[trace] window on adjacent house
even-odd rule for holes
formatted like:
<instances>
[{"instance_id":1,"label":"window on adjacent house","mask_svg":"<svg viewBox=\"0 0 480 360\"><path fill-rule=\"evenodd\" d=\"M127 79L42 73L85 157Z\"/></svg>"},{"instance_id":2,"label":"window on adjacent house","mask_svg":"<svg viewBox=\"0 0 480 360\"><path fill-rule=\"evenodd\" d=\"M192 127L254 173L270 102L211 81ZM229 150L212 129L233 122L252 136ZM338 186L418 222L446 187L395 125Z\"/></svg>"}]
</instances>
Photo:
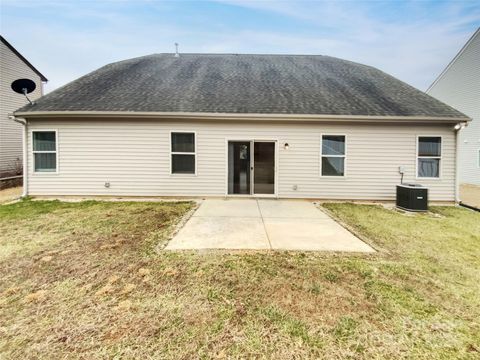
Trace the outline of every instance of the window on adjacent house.
<instances>
[{"instance_id":1,"label":"window on adjacent house","mask_svg":"<svg viewBox=\"0 0 480 360\"><path fill-rule=\"evenodd\" d=\"M418 167L417 174L419 178L440 178L441 149L441 137L437 137L419 136L418 139Z\"/></svg>"},{"instance_id":2,"label":"window on adjacent house","mask_svg":"<svg viewBox=\"0 0 480 360\"><path fill-rule=\"evenodd\" d=\"M55 131L32 131L33 143L33 150L34 172L57 172L57 140Z\"/></svg>"},{"instance_id":3,"label":"window on adjacent house","mask_svg":"<svg viewBox=\"0 0 480 360\"><path fill-rule=\"evenodd\" d=\"M195 133L189 132L171 132L171 174L196 174L196 164L195 141Z\"/></svg>"},{"instance_id":4,"label":"window on adjacent house","mask_svg":"<svg viewBox=\"0 0 480 360\"><path fill-rule=\"evenodd\" d=\"M344 135L322 135L321 164L321 176L345 176L345 152L346 146L345 142L346 138Z\"/></svg>"}]
</instances>

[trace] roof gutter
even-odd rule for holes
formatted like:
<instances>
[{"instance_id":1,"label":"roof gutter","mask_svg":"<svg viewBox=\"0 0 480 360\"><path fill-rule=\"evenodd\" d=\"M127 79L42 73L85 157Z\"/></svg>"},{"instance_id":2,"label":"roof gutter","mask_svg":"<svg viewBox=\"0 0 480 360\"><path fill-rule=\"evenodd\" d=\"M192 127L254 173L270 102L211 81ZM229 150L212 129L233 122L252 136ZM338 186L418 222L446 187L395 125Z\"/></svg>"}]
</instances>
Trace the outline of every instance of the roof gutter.
<instances>
[{"instance_id":1,"label":"roof gutter","mask_svg":"<svg viewBox=\"0 0 480 360\"><path fill-rule=\"evenodd\" d=\"M379 116L357 115L332 115L310 114L272 114L250 113L223 113L179 112L147 112L125 111L28 111L26 112L17 112L13 115L30 119L53 118L101 118L108 119L131 118L154 119L204 120L219 120L272 121L287 121L324 122L334 121L337 122L349 122L353 121L364 122L395 122L416 123L420 122L433 123L450 123L455 124L461 122L468 122L472 120L467 117L439 117L417 116Z\"/></svg>"}]
</instances>

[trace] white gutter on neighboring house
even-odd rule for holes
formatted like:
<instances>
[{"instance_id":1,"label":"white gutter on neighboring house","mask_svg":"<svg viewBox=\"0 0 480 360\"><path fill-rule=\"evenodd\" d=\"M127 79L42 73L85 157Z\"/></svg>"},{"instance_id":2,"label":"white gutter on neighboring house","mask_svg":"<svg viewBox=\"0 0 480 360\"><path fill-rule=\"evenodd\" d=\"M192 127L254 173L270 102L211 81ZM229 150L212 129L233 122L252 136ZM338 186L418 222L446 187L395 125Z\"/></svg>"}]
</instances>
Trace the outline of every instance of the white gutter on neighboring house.
<instances>
[{"instance_id":1,"label":"white gutter on neighboring house","mask_svg":"<svg viewBox=\"0 0 480 360\"><path fill-rule=\"evenodd\" d=\"M17 118L16 116L10 115L9 114L9 118L18 123L22 124L23 126L23 135L22 139L23 155L23 180L22 178L23 184L23 188L22 197L26 197L28 194L28 163L27 159L28 153L27 148L27 144L28 138L27 140L28 132L28 123L26 119L22 118Z\"/></svg>"},{"instance_id":2,"label":"white gutter on neighboring house","mask_svg":"<svg viewBox=\"0 0 480 360\"><path fill-rule=\"evenodd\" d=\"M237 120L270 121L287 121L324 122L334 121L337 122L348 122L352 121L361 122L401 122L410 123L414 122L437 123L450 123L455 124L459 122L466 122L472 120L467 117L442 117L420 116L379 116L357 115L334 115L312 114L281 114L247 113L224 113L180 112L149 112L127 111L28 111L26 112L17 112L13 115L25 118L61 118L65 119L84 118L98 118L107 119L132 118L166 119L189 120L226 120L233 121Z\"/></svg>"}]
</instances>

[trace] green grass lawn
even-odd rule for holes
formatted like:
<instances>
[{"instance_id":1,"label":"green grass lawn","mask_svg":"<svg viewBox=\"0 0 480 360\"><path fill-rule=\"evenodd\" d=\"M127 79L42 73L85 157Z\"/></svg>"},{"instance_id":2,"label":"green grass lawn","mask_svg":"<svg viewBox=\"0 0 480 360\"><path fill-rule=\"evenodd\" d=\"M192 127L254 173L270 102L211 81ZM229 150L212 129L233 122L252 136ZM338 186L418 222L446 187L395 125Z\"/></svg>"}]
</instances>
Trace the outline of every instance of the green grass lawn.
<instances>
[{"instance_id":1,"label":"green grass lawn","mask_svg":"<svg viewBox=\"0 0 480 360\"><path fill-rule=\"evenodd\" d=\"M67 203L52 201L25 201L0 207L0 358L11 359L41 358L45 359L150 358L188 359L197 358L270 358L281 359L304 358L378 358L479 359L480 352L480 214L460 208L435 207L430 214L407 215L374 205L324 204L325 208L380 250L376 255L345 255L321 253L254 252L154 252L155 245L165 241L173 226L194 205L190 203L93 202Z\"/></svg>"}]
</instances>

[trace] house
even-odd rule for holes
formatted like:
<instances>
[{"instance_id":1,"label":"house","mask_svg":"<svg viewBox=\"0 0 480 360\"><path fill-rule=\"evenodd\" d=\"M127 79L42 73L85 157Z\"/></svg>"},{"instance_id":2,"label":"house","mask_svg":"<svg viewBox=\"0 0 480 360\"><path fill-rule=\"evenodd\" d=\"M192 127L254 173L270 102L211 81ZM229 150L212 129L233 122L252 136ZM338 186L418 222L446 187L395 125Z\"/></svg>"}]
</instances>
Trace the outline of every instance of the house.
<instances>
[{"instance_id":1,"label":"house","mask_svg":"<svg viewBox=\"0 0 480 360\"><path fill-rule=\"evenodd\" d=\"M109 64L70 83L15 112L16 120L25 124L27 162L24 192L31 195L195 196L251 196L295 198L394 200L395 186L401 182L400 166L403 173L403 181L420 183L429 187L431 200L453 202L456 195L456 125L469 121L468 117L453 108L373 67L326 56L287 55L189 54L157 54Z\"/></svg>"},{"instance_id":2,"label":"house","mask_svg":"<svg viewBox=\"0 0 480 360\"><path fill-rule=\"evenodd\" d=\"M11 121L8 117L13 111L29 102L22 94L14 93L11 88L11 83L15 80L22 78L28 78L35 82L36 88L34 92L29 94L29 98L34 99L38 98L43 95L43 84L48 79L43 75L27 60L2 36L0 36L0 144L0 179L22 174L22 156L23 152L22 139L23 130L21 125L15 122ZM0 182L0 189L2 186L2 182Z\"/></svg>"},{"instance_id":3,"label":"house","mask_svg":"<svg viewBox=\"0 0 480 360\"><path fill-rule=\"evenodd\" d=\"M459 151L459 177L460 183L480 186L480 27L449 64L432 84L427 91L427 93L444 102L458 109L473 119L471 123L464 129L460 132Z\"/></svg>"}]
</instances>

